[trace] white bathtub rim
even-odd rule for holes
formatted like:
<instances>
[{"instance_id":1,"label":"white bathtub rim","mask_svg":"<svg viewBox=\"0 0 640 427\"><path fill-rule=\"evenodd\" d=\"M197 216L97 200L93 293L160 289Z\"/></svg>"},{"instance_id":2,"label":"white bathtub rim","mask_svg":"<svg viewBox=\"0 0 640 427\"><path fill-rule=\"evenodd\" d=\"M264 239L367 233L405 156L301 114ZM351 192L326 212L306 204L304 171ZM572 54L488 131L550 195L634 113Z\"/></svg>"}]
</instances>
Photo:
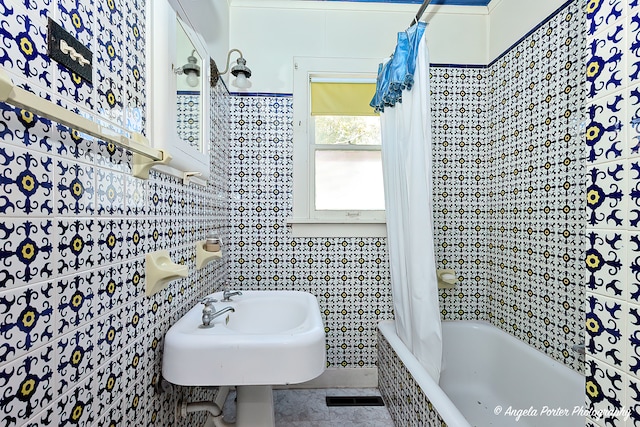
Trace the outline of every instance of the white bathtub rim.
<instances>
[{"instance_id":1,"label":"white bathtub rim","mask_svg":"<svg viewBox=\"0 0 640 427\"><path fill-rule=\"evenodd\" d=\"M447 425L459 427L471 427L470 423L466 419L455 405L440 387L427 372L416 358L410 352L396 333L395 324L394 320L385 320L378 323L378 327L381 332L409 371L414 379L440 416L445 421Z\"/></svg>"}]
</instances>

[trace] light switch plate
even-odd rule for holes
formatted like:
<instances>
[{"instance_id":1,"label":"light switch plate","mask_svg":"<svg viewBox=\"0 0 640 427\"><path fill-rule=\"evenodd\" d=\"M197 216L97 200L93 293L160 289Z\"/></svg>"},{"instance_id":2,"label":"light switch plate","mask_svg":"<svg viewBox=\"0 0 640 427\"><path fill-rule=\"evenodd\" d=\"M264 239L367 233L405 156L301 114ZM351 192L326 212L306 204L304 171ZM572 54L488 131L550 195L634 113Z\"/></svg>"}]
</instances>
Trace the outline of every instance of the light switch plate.
<instances>
[{"instance_id":1,"label":"light switch plate","mask_svg":"<svg viewBox=\"0 0 640 427\"><path fill-rule=\"evenodd\" d=\"M90 84L92 84L92 52L63 28L49 17L48 22L48 56L74 73L79 76ZM90 63L82 65L77 61L73 59L71 55L62 52L60 45L60 40L64 40L68 46L76 52L84 57Z\"/></svg>"}]
</instances>

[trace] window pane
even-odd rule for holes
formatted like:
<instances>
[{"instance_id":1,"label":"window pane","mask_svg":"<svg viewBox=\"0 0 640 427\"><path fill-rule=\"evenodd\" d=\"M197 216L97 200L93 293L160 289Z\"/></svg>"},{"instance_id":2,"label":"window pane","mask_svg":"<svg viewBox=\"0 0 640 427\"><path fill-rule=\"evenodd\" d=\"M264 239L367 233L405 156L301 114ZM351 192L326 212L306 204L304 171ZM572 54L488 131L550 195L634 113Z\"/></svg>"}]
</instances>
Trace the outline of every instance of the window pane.
<instances>
[{"instance_id":1,"label":"window pane","mask_svg":"<svg viewBox=\"0 0 640 427\"><path fill-rule=\"evenodd\" d=\"M315 202L316 210L384 210L384 192L382 175L381 152L375 151L317 150L315 154Z\"/></svg>"},{"instance_id":2,"label":"window pane","mask_svg":"<svg viewBox=\"0 0 640 427\"><path fill-rule=\"evenodd\" d=\"M315 116L315 144L336 144L359 145L381 145L380 120L378 116Z\"/></svg>"}]
</instances>

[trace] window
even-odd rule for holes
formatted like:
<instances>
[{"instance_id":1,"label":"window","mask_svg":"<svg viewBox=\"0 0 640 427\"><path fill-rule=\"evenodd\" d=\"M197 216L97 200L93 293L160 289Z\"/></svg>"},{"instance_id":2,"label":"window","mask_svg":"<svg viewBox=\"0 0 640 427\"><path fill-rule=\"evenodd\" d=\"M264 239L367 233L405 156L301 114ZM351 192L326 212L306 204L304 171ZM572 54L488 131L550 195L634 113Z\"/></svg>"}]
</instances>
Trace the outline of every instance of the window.
<instances>
[{"instance_id":1,"label":"window","mask_svg":"<svg viewBox=\"0 0 640 427\"><path fill-rule=\"evenodd\" d=\"M315 236L384 236L384 191L382 177L380 126L379 117L369 105L375 91L375 72L378 60L367 60L328 58L296 58L294 76L294 215L289 222L293 224L294 235Z\"/></svg>"}]
</instances>

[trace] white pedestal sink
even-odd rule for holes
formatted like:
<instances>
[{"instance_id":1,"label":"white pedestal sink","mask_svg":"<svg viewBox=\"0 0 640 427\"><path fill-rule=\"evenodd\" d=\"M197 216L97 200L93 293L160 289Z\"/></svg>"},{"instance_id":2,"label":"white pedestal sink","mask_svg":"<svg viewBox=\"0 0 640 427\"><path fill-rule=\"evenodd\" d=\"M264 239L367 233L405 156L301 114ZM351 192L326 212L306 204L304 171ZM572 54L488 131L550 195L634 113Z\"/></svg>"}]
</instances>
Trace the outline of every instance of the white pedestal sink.
<instances>
[{"instance_id":1,"label":"white pedestal sink","mask_svg":"<svg viewBox=\"0 0 640 427\"><path fill-rule=\"evenodd\" d=\"M315 378L324 372L326 365L326 348L324 327L316 298L309 293L293 291L244 291L242 295L233 297L233 301L215 303L215 309L220 310L226 307L233 307L235 311L215 318L209 328L202 328L202 305L198 304L190 310L170 328L165 337L162 372L165 379L175 384L187 386L237 386L237 427L252 427L273 426L273 407L271 386L301 383ZM223 293L216 293L209 296L220 301Z\"/></svg>"}]
</instances>

